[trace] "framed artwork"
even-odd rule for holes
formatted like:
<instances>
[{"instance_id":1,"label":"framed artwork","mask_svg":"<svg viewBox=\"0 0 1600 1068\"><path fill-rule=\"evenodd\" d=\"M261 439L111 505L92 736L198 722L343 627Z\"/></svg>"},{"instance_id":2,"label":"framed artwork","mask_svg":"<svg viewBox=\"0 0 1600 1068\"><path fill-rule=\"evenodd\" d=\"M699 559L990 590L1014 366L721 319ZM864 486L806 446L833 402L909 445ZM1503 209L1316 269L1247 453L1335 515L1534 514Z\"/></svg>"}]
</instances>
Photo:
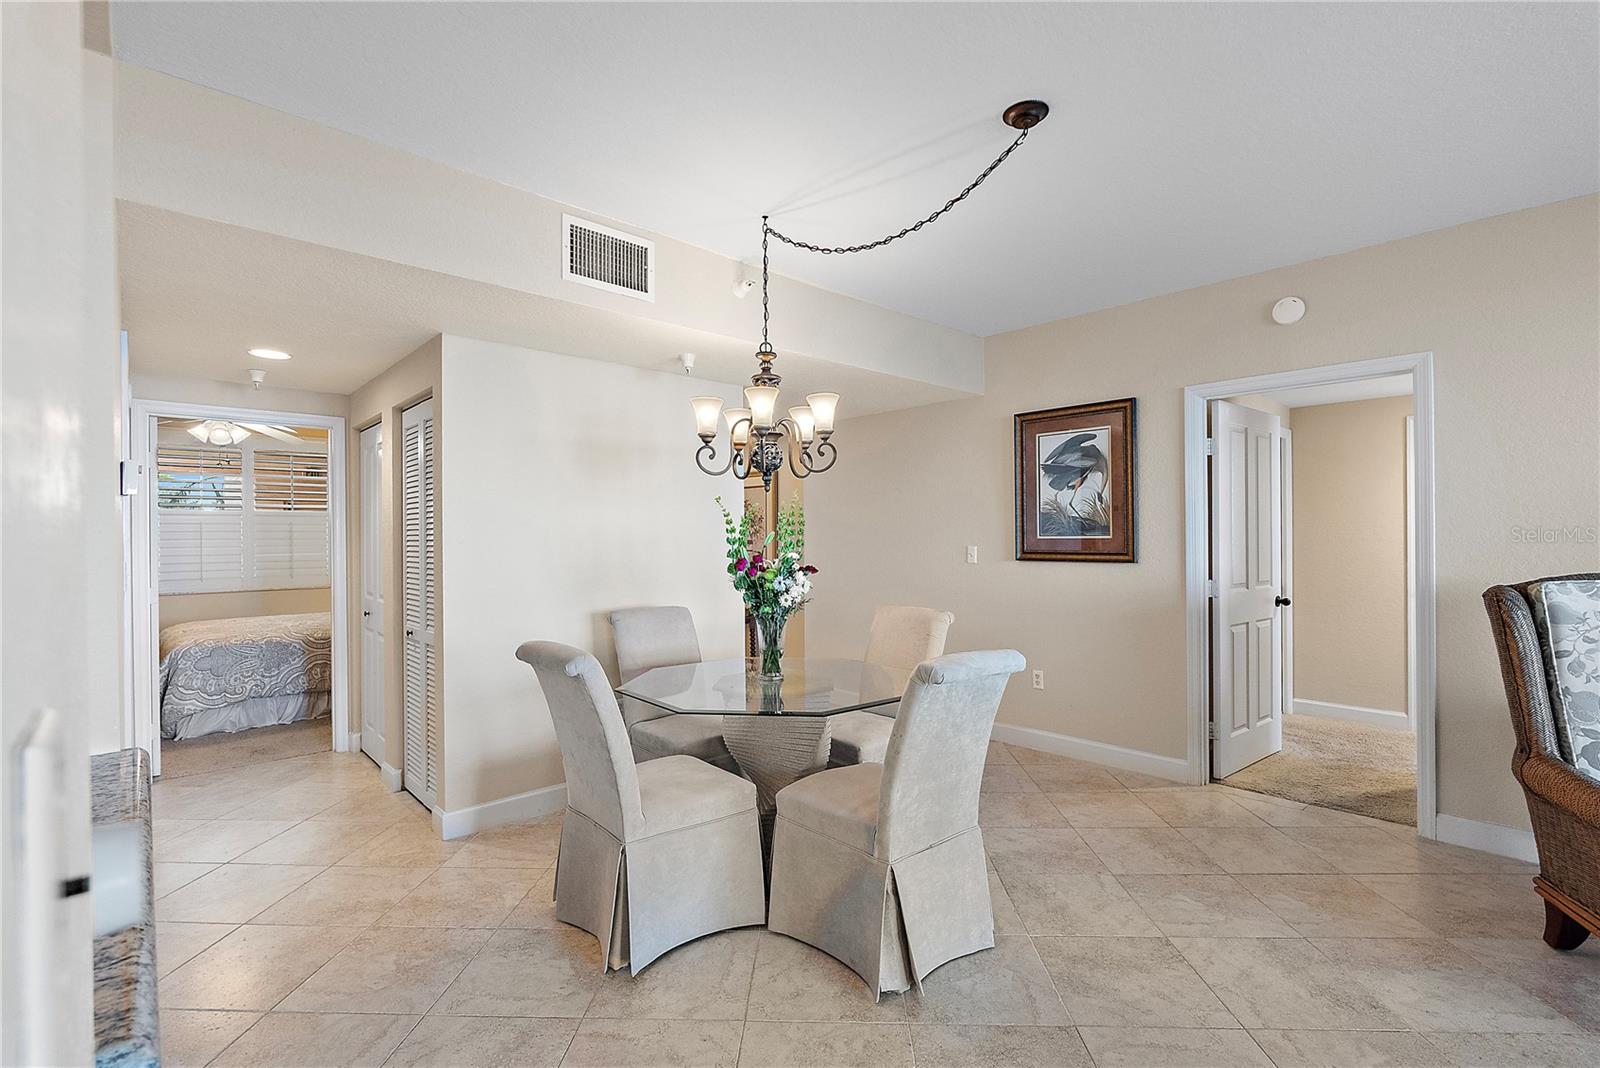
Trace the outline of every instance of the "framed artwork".
<instances>
[{"instance_id":1,"label":"framed artwork","mask_svg":"<svg viewBox=\"0 0 1600 1068\"><path fill-rule=\"evenodd\" d=\"M1020 413L1015 416L1016 559L1022 560L1135 562L1135 398Z\"/></svg>"}]
</instances>

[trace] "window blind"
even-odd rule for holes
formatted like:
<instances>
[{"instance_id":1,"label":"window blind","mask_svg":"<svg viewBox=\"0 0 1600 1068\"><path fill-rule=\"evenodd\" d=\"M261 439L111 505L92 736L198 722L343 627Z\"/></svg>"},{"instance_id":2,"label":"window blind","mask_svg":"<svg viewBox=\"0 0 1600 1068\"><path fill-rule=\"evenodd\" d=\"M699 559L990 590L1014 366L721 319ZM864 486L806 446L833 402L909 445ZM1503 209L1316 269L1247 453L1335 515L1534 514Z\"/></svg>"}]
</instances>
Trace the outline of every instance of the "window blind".
<instances>
[{"instance_id":1,"label":"window blind","mask_svg":"<svg viewBox=\"0 0 1600 1068\"><path fill-rule=\"evenodd\" d=\"M159 587L162 594L319 587L329 585L329 457L324 453L213 446L159 445L157 452L157 516Z\"/></svg>"}]
</instances>

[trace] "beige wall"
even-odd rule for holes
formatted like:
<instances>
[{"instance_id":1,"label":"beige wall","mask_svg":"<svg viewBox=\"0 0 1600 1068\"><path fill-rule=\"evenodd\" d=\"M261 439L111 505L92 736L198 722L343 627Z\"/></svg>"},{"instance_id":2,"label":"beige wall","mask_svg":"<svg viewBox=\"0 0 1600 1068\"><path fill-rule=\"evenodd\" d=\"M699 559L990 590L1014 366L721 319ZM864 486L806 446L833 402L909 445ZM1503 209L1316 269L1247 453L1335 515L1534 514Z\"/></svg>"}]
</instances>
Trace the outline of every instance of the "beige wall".
<instances>
[{"instance_id":1,"label":"beige wall","mask_svg":"<svg viewBox=\"0 0 1600 1068\"><path fill-rule=\"evenodd\" d=\"M562 641L594 652L609 672L615 669L607 612L641 604L680 604L691 608L706 658L740 654L741 614L738 596L727 583L722 526L715 496L737 509L742 490L731 475L715 480L697 470L689 397L707 392L734 401L737 390L701 380L446 335L443 362L443 401L450 432L440 480L450 508L444 538L444 808L452 812L560 783L564 772L549 713L533 672L513 656L519 644L532 638Z\"/></svg>"},{"instance_id":2,"label":"beige wall","mask_svg":"<svg viewBox=\"0 0 1600 1068\"><path fill-rule=\"evenodd\" d=\"M360 431L381 421L384 446L383 482L380 488L380 513L383 518L384 574L385 729L384 740L385 763L396 770L403 766L402 654L403 619L401 605L401 524L396 521L403 452L399 447L402 411L430 397L435 399L436 482L441 483L445 420L440 409L442 338L435 337L348 397L347 456L348 603L357 608L349 613L348 632L351 730L361 726L361 625L360 554L362 546ZM436 515L442 546L445 506L445 487L436 483ZM437 576L442 590L446 582L443 551ZM444 624L442 612L438 629L442 639ZM441 765L440 788L442 792L444 771Z\"/></svg>"},{"instance_id":3,"label":"beige wall","mask_svg":"<svg viewBox=\"0 0 1600 1068\"><path fill-rule=\"evenodd\" d=\"M1406 544L1406 418L1412 414L1411 396L1293 408L1293 528L1294 694L1295 698L1405 714L1407 706Z\"/></svg>"},{"instance_id":4,"label":"beige wall","mask_svg":"<svg viewBox=\"0 0 1600 1068\"><path fill-rule=\"evenodd\" d=\"M875 604L922 602L955 611L951 648L1014 646L1047 675L1043 693L1013 682L1001 713L1003 721L1181 758L1186 750L1182 402L1184 385L1430 349L1436 357L1439 796L1445 814L1513 826L1528 825L1522 798L1506 767L1513 739L1479 593L1491 583L1600 567L1595 541L1528 538L1521 529L1600 526L1600 277L1596 242L1600 198L1589 196L994 337L986 345L987 393L979 399L843 421L838 466L808 486L812 560L822 568L807 630L812 652L859 653ZM1020 411L1128 396L1138 396L1138 564L1014 562L1013 558L1012 415ZM1285 293L1305 297L1309 314L1292 328L1273 325L1267 310ZM980 545L980 565L964 564L964 545Z\"/></svg>"},{"instance_id":5,"label":"beige wall","mask_svg":"<svg viewBox=\"0 0 1600 1068\"><path fill-rule=\"evenodd\" d=\"M192 621L331 611L331 587L303 589L247 590L230 592L164 595L158 598L158 619L161 627Z\"/></svg>"}]
</instances>

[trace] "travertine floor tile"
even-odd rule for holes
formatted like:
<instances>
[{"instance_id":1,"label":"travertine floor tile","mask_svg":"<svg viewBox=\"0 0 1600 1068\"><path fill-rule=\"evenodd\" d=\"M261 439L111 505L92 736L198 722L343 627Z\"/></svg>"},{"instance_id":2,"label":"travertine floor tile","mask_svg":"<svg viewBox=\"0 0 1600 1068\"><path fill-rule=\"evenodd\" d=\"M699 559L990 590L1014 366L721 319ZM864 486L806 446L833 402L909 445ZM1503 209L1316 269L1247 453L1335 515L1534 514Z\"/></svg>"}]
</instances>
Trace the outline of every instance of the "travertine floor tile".
<instances>
[{"instance_id":1,"label":"travertine floor tile","mask_svg":"<svg viewBox=\"0 0 1600 1068\"><path fill-rule=\"evenodd\" d=\"M400 791L391 793L364 793L359 796L347 798L309 817L316 820L333 819L354 819L366 821L415 822L428 823L432 814L408 792Z\"/></svg>"},{"instance_id":2,"label":"travertine floor tile","mask_svg":"<svg viewBox=\"0 0 1600 1068\"><path fill-rule=\"evenodd\" d=\"M1600 1061L1600 1035L1433 1033L1425 1036L1429 1042L1448 1056L1452 1064L1465 1068L1591 1068Z\"/></svg>"},{"instance_id":3,"label":"travertine floor tile","mask_svg":"<svg viewBox=\"0 0 1600 1068\"><path fill-rule=\"evenodd\" d=\"M1238 881L1228 875L1123 875L1116 879L1166 937L1290 937L1297 933Z\"/></svg>"},{"instance_id":4,"label":"travertine floor tile","mask_svg":"<svg viewBox=\"0 0 1600 1068\"><path fill-rule=\"evenodd\" d=\"M1220 791L1206 787L1170 788L1136 792L1140 800L1153 810L1167 825L1175 827L1224 827L1257 828L1264 826L1263 822Z\"/></svg>"},{"instance_id":5,"label":"travertine floor tile","mask_svg":"<svg viewBox=\"0 0 1600 1068\"><path fill-rule=\"evenodd\" d=\"M744 1020L758 944L763 934L756 928L712 934L669 951L636 976L623 969L610 972L600 984L586 1014L591 1018L699 1020Z\"/></svg>"},{"instance_id":6,"label":"travertine floor tile","mask_svg":"<svg viewBox=\"0 0 1600 1068\"><path fill-rule=\"evenodd\" d=\"M458 928L434 929L371 928L361 933L276 1006L281 1011L417 1014L426 1012L464 968L489 937L490 931Z\"/></svg>"},{"instance_id":7,"label":"travertine floor tile","mask_svg":"<svg viewBox=\"0 0 1600 1068\"><path fill-rule=\"evenodd\" d=\"M156 861L187 863L225 863L294 826L294 821L272 820L232 820L216 819L170 839L155 839L153 852Z\"/></svg>"},{"instance_id":8,"label":"travertine floor tile","mask_svg":"<svg viewBox=\"0 0 1600 1068\"><path fill-rule=\"evenodd\" d=\"M1600 1033L1600 942L1592 937L1576 951L1560 952L1553 950L1538 937L1484 938L1453 939L1452 943L1500 975L1527 990L1588 1031Z\"/></svg>"},{"instance_id":9,"label":"travertine floor tile","mask_svg":"<svg viewBox=\"0 0 1600 1068\"><path fill-rule=\"evenodd\" d=\"M231 1043L261 1018L261 1013L174 1009L163 1007L159 1013L161 1068L201 1068L209 1063Z\"/></svg>"},{"instance_id":10,"label":"travertine floor tile","mask_svg":"<svg viewBox=\"0 0 1600 1068\"><path fill-rule=\"evenodd\" d=\"M1115 877L1105 873L1068 873L1057 875L1001 875L1026 932L1033 935L1156 936L1161 932Z\"/></svg>"},{"instance_id":11,"label":"travertine floor tile","mask_svg":"<svg viewBox=\"0 0 1600 1068\"><path fill-rule=\"evenodd\" d=\"M1067 827L1066 819L1043 793L1017 793L1001 794L989 793L980 795L979 822L982 828L1026 828Z\"/></svg>"},{"instance_id":12,"label":"travertine floor tile","mask_svg":"<svg viewBox=\"0 0 1600 1068\"><path fill-rule=\"evenodd\" d=\"M541 873L518 869L441 868L432 874L379 918L379 926L423 927L497 927L527 893Z\"/></svg>"},{"instance_id":13,"label":"travertine floor tile","mask_svg":"<svg viewBox=\"0 0 1600 1068\"><path fill-rule=\"evenodd\" d=\"M552 867L537 877L528 892L507 917L501 927L551 929L567 926L555 919L554 887L556 870Z\"/></svg>"},{"instance_id":14,"label":"travertine floor tile","mask_svg":"<svg viewBox=\"0 0 1600 1068\"><path fill-rule=\"evenodd\" d=\"M1091 1058L1074 1028L1060 1026L1050 1027L916 1024L910 1028L916 1068L1091 1068Z\"/></svg>"},{"instance_id":15,"label":"travertine floor tile","mask_svg":"<svg viewBox=\"0 0 1600 1068\"><path fill-rule=\"evenodd\" d=\"M1107 769L1094 765L1063 759L1060 763L1023 765L1027 775L1042 791L1065 793L1120 792L1126 789Z\"/></svg>"},{"instance_id":16,"label":"travertine floor tile","mask_svg":"<svg viewBox=\"0 0 1600 1068\"><path fill-rule=\"evenodd\" d=\"M155 909L157 921L244 923L319 873L322 867L297 865L253 865L225 864L158 899Z\"/></svg>"},{"instance_id":17,"label":"travertine floor tile","mask_svg":"<svg viewBox=\"0 0 1600 1068\"><path fill-rule=\"evenodd\" d=\"M561 820L555 819L479 832L471 837L460 850L446 862L448 866L521 867L541 869L550 867L555 863L561 834Z\"/></svg>"},{"instance_id":18,"label":"travertine floor tile","mask_svg":"<svg viewBox=\"0 0 1600 1068\"><path fill-rule=\"evenodd\" d=\"M167 975L234 930L236 925L174 922L157 922L156 927L156 953L158 977Z\"/></svg>"},{"instance_id":19,"label":"travertine floor tile","mask_svg":"<svg viewBox=\"0 0 1600 1068\"><path fill-rule=\"evenodd\" d=\"M907 1011L914 1022L939 1023L1064 1025L1072 1022L1031 940L1022 936L996 936L995 948L953 960L924 978L922 993L907 992Z\"/></svg>"},{"instance_id":20,"label":"travertine floor tile","mask_svg":"<svg viewBox=\"0 0 1600 1068\"><path fill-rule=\"evenodd\" d=\"M331 865L341 860L356 849L374 839L388 828L389 824L351 821L320 821L308 820L294 825L261 844L237 856L235 863L257 863Z\"/></svg>"},{"instance_id":21,"label":"travertine floor tile","mask_svg":"<svg viewBox=\"0 0 1600 1068\"><path fill-rule=\"evenodd\" d=\"M905 997L886 994L876 1002L866 983L846 966L821 951L789 937L764 931L759 940L747 1013L748 1020L824 1022L845 1021L896 1021L905 1019Z\"/></svg>"},{"instance_id":22,"label":"travertine floor tile","mask_svg":"<svg viewBox=\"0 0 1600 1068\"><path fill-rule=\"evenodd\" d=\"M745 1026L739 1064L743 1068L900 1068L910 1068L913 1062L910 1028L903 1024L858 1023L751 1022Z\"/></svg>"},{"instance_id":23,"label":"travertine floor tile","mask_svg":"<svg viewBox=\"0 0 1600 1068\"><path fill-rule=\"evenodd\" d=\"M1373 827L1289 827L1282 830L1294 840L1327 859L1340 871L1351 874L1445 872L1453 871L1438 855L1429 853L1417 840L1407 840Z\"/></svg>"},{"instance_id":24,"label":"travertine floor tile","mask_svg":"<svg viewBox=\"0 0 1600 1068\"><path fill-rule=\"evenodd\" d=\"M1344 875L1240 875L1237 881L1292 927L1296 933L1306 937L1415 937L1428 935L1429 930L1353 877Z\"/></svg>"},{"instance_id":25,"label":"travertine floor tile","mask_svg":"<svg viewBox=\"0 0 1600 1068\"><path fill-rule=\"evenodd\" d=\"M1104 872L1106 867L1077 830L1064 826L1034 829L1012 828L989 828L982 831L986 852L996 871L1004 878L1008 876L1052 876L1070 873Z\"/></svg>"},{"instance_id":26,"label":"travertine floor tile","mask_svg":"<svg viewBox=\"0 0 1600 1068\"><path fill-rule=\"evenodd\" d=\"M220 865L207 863L164 863L159 861L154 863L153 879L154 883L154 895L158 899L216 869Z\"/></svg>"},{"instance_id":27,"label":"travertine floor tile","mask_svg":"<svg viewBox=\"0 0 1600 1068\"><path fill-rule=\"evenodd\" d=\"M602 977L602 956L597 940L589 934L569 928L562 930L504 930L496 932L441 997L432 1010L434 1014L582 1018Z\"/></svg>"},{"instance_id":28,"label":"travertine floor tile","mask_svg":"<svg viewBox=\"0 0 1600 1068\"><path fill-rule=\"evenodd\" d=\"M222 1068L303 1068L313 1065L381 1066L417 1022L417 1017L370 1014L273 1013L264 1016L212 1063Z\"/></svg>"},{"instance_id":29,"label":"travertine floor tile","mask_svg":"<svg viewBox=\"0 0 1600 1068\"><path fill-rule=\"evenodd\" d=\"M1079 1031L1098 1068L1272 1068L1272 1063L1244 1029L1214 1030L1157 1028L1086 1027Z\"/></svg>"},{"instance_id":30,"label":"travertine floor tile","mask_svg":"<svg viewBox=\"0 0 1600 1068\"><path fill-rule=\"evenodd\" d=\"M1113 874L1217 874L1222 870L1177 830L1149 828L1085 828L1078 832Z\"/></svg>"},{"instance_id":31,"label":"travertine floor tile","mask_svg":"<svg viewBox=\"0 0 1600 1068\"><path fill-rule=\"evenodd\" d=\"M1005 764L1016 764L1015 760L1004 743L992 741L988 743L986 758L986 765Z\"/></svg>"},{"instance_id":32,"label":"travertine floor tile","mask_svg":"<svg viewBox=\"0 0 1600 1068\"><path fill-rule=\"evenodd\" d=\"M1544 927L1543 901L1533 892L1529 879L1518 874L1428 875L1379 875L1359 877L1360 882L1442 937L1491 937L1504 934L1538 934Z\"/></svg>"},{"instance_id":33,"label":"travertine floor tile","mask_svg":"<svg viewBox=\"0 0 1600 1068\"><path fill-rule=\"evenodd\" d=\"M1074 1023L1080 1026L1235 1027L1237 1022L1171 943L1163 938L1035 938L1035 945Z\"/></svg>"},{"instance_id":34,"label":"travertine floor tile","mask_svg":"<svg viewBox=\"0 0 1600 1068\"><path fill-rule=\"evenodd\" d=\"M370 867L432 867L442 865L463 848L464 841L442 841L426 820L410 819L398 823L343 858L338 862L344 865Z\"/></svg>"},{"instance_id":35,"label":"travertine floor tile","mask_svg":"<svg viewBox=\"0 0 1600 1068\"><path fill-rule=\"evenodd\" d=\"M368 868L335 866L325 870L256 916L252 923L369 926L393 905L433 873L432 868Z\"/></svg>"},{"instance_id":36,"label":"travertine floor tile","mask_svg":"<svg viewBox=\"0 0 1600 1068\"><path fill-rule=\"evenodd\" d=\"M1238 874L1263 873L1330 873L1336 870L1329 861L1294 841L1279 830L1264 825L1257 828L1236 828L1184 827L1179 831L1225 872Z\"/></svg>"},{"instance_id":37,"label":"travertine floor tile","mask_svg":"<svg viewBox=\"0 0 1600 1068\"><path fill-rule=\"evenodd\" d=\"M352 793L360 788L351 785L305 782L297 782L290 785L278 787L222 814L224 819L304 820L351 799Z\"/></svg>"},{"instance_id":38,"label":"travertine floor tile","mask_svg":"<svg viewBox=\"0 0 1600 1068\"><path fill-rule=\"evenodd\" d=\"M578 1027L578 1020L429 1016L421 1020L387 1062L388 1066L418 1068L458 1068L469 1065L479 1068L558 1068Z\"/></svg>"},{"instance_id":39,"label":"travertine floor tile","mask_svg":"<svg viewBox=\"0 0 1600 1068\"><path fill-rule=\"evenodd\" d=\"M1049 797L1071 826L1078 828L1109 827L1166 827L1164 821L1134 793L1125 790L1115 791L1072 791L1051 793Z\"/></svg>"},{"instance_id":40,"label":"travertine floor tile","mask_svg":"<svg viewBox=\"0 0 1600 1068\"><path fill-rule=\"evenodd\" d=\"M1359 986L1352 974L1334 965L1312 945L1303 939L1181 939L1171 940L1226 1007L1246 1028L1303 1029L1403 1029L1406 1025L1378 999Z\"/></svg>"},{"instance_id":41,"label":"travertine floor tile","mask_svg":"<svg viewBox=\"0 0 1600 1068\"><path fill-rule=\"evenodd\" d=\"M269 1010L359 933L356 929L329 927L285 927L246 925L237 929L159 981L159 996L162 1007L177 1008L244 1010Z\"/></svg>"},{"instance_id":42,"label":"travertine floor tile","mask_svg":"<svg viewBox=\"0 0 1600 1068\"><path fill-rule=\"evenodd\" d=\"M1449 1068L1454 1062L1419 1033L1402 1031L1256 1030L1250 1034L1278 1068L1343 1068L1386 1065L1402 1068Z\"/></svg>"},{"instance_id":43,"label":"travertine floor tile","mask_svg":"<svg viewBox=\"0 0 1600 1068\"><path fill-rule=\"evenodd\" d=\"M1013 764L991 764L985 766L980 789L981 794L1034 793L1041 792L1039 787L1021 766Z\"/></svg>"},{"instance_id":44,"label":"travertine floor tile","mask_svg":"<svg viewBox=\"0 0 1600 1068\"><path fill-rule=\"evenodd\" d=\"M579 1026L562 1063L567 1068L734 1068L738 1062L743 1024L738 1022L717 1021L586 1019Z\"/></svg>"},{"instance_id":45,"label":"travertine floor tile","mask_svg":"<svg viewBox=\"0 0 1600 1068\"><path fill-rule=\"evenodd\" d=\"M1476 959L1441 939L1316 939L1315 947L1347 972L1410 1027L1422 1031L1485 1031L1505 1033L1558 1033L1578 1030L1577 1025L1511 981L1501 978Z\"/></svg>"},{"instance_id":46,"label":"travertine floor tile","mask_svg":"<svg viewBox=\"0 0 1600 1068\"><path fill-rule=\"evenodd\" d=\"M998 874L991 871L988 875L994 929L996 934L1026 934L1026 928Z\"/></svg>"}]
</instances>

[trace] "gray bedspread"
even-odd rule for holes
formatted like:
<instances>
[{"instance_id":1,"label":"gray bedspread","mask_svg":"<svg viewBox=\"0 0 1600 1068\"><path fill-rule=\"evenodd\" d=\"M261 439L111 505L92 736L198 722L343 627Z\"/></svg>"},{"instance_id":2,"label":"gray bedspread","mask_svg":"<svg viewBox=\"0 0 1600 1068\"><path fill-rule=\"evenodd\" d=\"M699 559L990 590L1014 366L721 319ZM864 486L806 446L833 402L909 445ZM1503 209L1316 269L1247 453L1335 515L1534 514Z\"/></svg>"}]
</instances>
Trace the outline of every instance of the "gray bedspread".
<instances>
[{"instance_id":1,"label":"gray bedspread","mask_svg":"<svg viewBox=\"0 0 1600 1068\"><path fill-rule=\"evenodd\" d=\"M331 624L328 612L199 621L162 628L159 642L162 737L178 738L182 721L203 711L221 708L251 699L329 691L331 683Z\"/></svg>"}]
</instances>

